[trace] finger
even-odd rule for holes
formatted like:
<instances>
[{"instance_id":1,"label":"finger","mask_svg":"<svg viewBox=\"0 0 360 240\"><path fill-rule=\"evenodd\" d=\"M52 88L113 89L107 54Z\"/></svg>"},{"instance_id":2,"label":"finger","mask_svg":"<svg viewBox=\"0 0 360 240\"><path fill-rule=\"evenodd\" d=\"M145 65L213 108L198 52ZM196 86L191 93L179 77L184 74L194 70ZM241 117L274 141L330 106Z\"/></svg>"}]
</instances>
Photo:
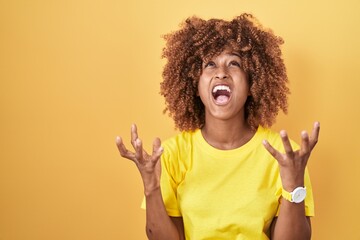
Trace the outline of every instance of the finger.
<instances>
[{"instance_id":1,"label":"finger","mask_svg":"<svg viewBox=\"0 0 360 240\"><path fill-rule=\"evenodd\" d=\"M136 141L138 138L137 128L136 124L132 124L131 127L131 143L133 146L135 150L136 147Z\"/></svg>"},{"instance_id":2,"label":"finger","mask_svg":"<svg viewBox=\"0 0 360 240\"><path fill-rule=\"evenodd\" d=\"M306 131L302 131L301 134L301 140L302 138L301 143L300 154L306 154L310 152L310 146L308 133Z\"/></svg>"},{"instance_id":3,"label":"finger","mask_svg":"<svg viewBox=\"0 0 360 240\"><path fill-rule=\"evenodd\" d=\"M319 134L320 128L320 124L319 122L315 122L314 125L310 139L310 149L312 150L314 148L318 141Z\"/></svg>"},{"instance_id":4,"label":"finger","mask_svg":"<svg viewBox=\"0 0 360 240\"><path fill-rule=\"evenodd\" d=\"M120 153L121 156L130 160L134 161L135 159L135 154L127 150L121 138L122 137L117 136L116 139L116 144Z\"/></svg>"},{"instance_id":5,"label":"finger","mask_svg":"<svg viewBox=\"0 0 360 240\"><path fill-rule=\"evenodd\" d=\"M278 160L281 159L280 156L281 154L274 148L272 146L267 140L263 140L263 142L262 142L267 151L276 159Z\"/></svg>"},{"instance_id":6,"label":"finger","mask_svg":"<svg viewBox=\"0 0 360 240\"><path fill-rule=\"evenodd\" d=\"M143 162L144 160L143 153L143 149L142 142L138 137L135 141L134 146L135 144L135 159L139 162Z\"/></svg>"},{"instance_id":7,"label":"finger","mask_svg":"<svg viewBox=\"0 0 360 240\"><path fill-rule=\"evenodd\" d=\"M153 160L158 159L161 155L163 151L163 148L161 146L161 142L159 138L155 138L153 142L153 149L152 158Z\"/></svg>"},{"instance_id":8,"label":"finger","mask_svg":"<svg viewBox=\"0 0 360 240\"><path fill-rule=\"evenodd\" d=\"M285 130L281 130L283 131L280 131L280 134L283 144L286 155L291 156L294 154L291 144L286 131Z\"/></svg>"}]
</instances>

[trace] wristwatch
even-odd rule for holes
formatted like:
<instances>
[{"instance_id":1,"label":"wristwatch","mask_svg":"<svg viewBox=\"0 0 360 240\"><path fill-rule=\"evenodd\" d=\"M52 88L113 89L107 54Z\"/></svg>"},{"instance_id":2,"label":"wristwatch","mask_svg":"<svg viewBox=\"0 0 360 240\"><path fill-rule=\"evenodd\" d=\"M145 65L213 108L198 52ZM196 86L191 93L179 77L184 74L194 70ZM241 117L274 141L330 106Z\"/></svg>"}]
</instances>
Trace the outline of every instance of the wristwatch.
<instances>
[{"instance_id":1,"label":"wristwatch","mask_svg":"<svg viewBox=\"0 0 360 240\"><path fill-rule=\"evenodd\" d=\"M304 200L306 196L306 187L296 187L292 192L288 192L284 189L282 189L282 197L291 202L295 203L299 203L303 201L305 201Z\"/></svg>"}]
</instances>

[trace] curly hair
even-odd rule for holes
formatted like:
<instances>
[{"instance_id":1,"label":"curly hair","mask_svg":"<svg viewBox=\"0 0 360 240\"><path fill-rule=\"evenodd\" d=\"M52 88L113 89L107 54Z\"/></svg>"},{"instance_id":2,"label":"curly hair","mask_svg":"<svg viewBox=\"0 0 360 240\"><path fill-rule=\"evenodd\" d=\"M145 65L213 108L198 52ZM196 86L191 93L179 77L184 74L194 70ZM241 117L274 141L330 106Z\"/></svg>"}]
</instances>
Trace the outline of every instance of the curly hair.
<instances>
[{"instance_id":1,"label":"curly hair","mask_svg":"<svg viewBox=\"0 0 360 240\"><path fill-rule=\"evenodd\" d=\"M263 28L261 24L250 14L245 13L229 21L218 19L203 20L197 17L190 17L183 22L180 29L164 36L166 45L162 53L162 58L168 59L163 70L160 94L164 96L166 105L164 113L168 112L175 122L175 127L180 130L194 130L202 127L205 123L205 108L197 93L199 79L202 72L202 63L221 53L225 48L229 47L240 55L241 67L247 73L250 89L250 95L245 104L245 119L251 128L255 129L260 125L268 128L273 124L280 109L287 114L287 96L289 92L287 85L288 80L280 46L283 42L282 38L274 35L271 30Z\"/></svg>"}]
</instances>

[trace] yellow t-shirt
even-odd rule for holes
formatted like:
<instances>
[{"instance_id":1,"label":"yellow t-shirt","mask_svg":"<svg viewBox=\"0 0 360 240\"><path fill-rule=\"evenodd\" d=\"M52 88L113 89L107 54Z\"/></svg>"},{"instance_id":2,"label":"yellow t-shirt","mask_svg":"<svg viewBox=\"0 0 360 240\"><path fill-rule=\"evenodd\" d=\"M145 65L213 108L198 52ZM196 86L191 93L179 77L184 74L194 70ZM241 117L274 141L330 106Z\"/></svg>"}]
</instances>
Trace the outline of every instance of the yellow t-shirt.
<instances>
[{"instance_id":1,"label":"yellow t-shirt","mask_svg":"<svg viewBox=\"0 0 360 240\"><path fill-rule=\"evenodd\" d=\"M164 151L162 157L161 190L165 206L169 216L182 216L183 220L186 239L197 240L205 239L211 240L269 239L271 221L278 213L282 185L277 162L262 145L262 140L266 139L277 149L283 152L283 146L280 135L268 129L259 127L252 139L240 148L231 150L219 150L208 144L203 137L200 130L192 132L184 132L168 140L163 143ZM306 168L305 179L305 185L307 189L307 196L305 202L306 216L314 216L314 210L312 189L307 169ZM297 144L292 143L294 149L298 148Z\"/></svg>"}]
</instances>

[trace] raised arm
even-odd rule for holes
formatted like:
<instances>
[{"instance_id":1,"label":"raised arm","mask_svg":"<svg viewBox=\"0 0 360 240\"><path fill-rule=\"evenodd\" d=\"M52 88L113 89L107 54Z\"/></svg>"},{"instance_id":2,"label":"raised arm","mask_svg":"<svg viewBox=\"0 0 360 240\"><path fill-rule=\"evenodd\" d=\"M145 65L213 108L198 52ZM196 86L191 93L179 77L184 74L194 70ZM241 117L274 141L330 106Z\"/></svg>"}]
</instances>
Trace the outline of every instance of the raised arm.
<instances>
[{"instance_id":1,"label":"raised arm","mask_svg":"<svg viewBox=\"0 0 360 240\"><path fill-rule=\"evenodd\" d=\"M161 165L160 157L163 151L161 144L160 139L156 138L153 143L153 150L151 155L146 152L143 148L142 142L138 137L137 129L136 125L132 125L131 130L131 143L134 149L134 152L128 150L120 137L116 137L116 143L121 156L134 162L139 170L143 182L146 201L146 234L150 240L181 240L183 237L179 233L177 223L172 220L168 215L165 208L161 193L160 185Z\"/></svg>"},{"instance_id":2,"label":"raised arm","mask_svg":"<svg viewBox=\"0 0 360 240\"><path fill-rule=\"evenodd\" d=\"M310 155L318 140L320 125L317 121L314 125L310 138L305 130L301 134L301 145L299 150L293 151L286 131L281 131L280 134L285 149L285 153L281 153L275 149L265 140L263 144L272 156L279 162L280 174L283 186L283 190L287 192L291 192L298 187L304 187L304 181L305 169ZM273 220L271 231L271 240L309 240L311 237L311 230L310 219L305 214L305 206L304 201L297 203L289 201L282 197L280 207L279 216Z\"/></svg>"}]
</instances>

